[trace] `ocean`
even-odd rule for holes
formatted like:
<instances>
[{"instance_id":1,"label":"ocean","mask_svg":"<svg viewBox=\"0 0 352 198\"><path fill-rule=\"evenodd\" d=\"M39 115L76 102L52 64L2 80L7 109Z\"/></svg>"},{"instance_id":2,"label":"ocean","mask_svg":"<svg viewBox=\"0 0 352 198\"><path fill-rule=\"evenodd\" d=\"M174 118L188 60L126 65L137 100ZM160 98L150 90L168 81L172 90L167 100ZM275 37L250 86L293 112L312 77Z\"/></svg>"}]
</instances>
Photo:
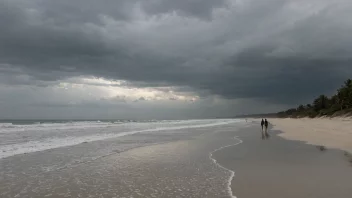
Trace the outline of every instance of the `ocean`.
<instances>
[{"instance_id":1,"label":"ocean","mask_svg":"<svg viewBox=\"0 0 352 198\"><path fill-rule=\"evenodd\" d=\"M1 197L215 197L231 197L229 190L229 178L233 177L232 172L216 164L215 160L211 159L211 153L223 146L234 144L235 140L219 136L220 132L232 132L247 125L245 121L238 119L209 119L207 120L152 120L144 121L122 120L92 120L82 121L28 120L16 121L8 120L0 122L0 160L1 170L0 193Z\"/></svg>"},{"instance_id":2,"label":"ocean","mask_svg":"<svg viewBox=\"0 0 352 198\"><path fill-rule=\"evenodd\" d=\"M161 133L169 130L175 131L185 129L207 127L215 126L235 122L234 120L175 120L171 121L167 120L159 121L154 120L144 121L123 120L93 121L58 121L52 120L48 121L38 120L21 120L19 121L7 121L0 123L0 159L20 154L25 154L57 148L77 145L78 144L121 137L138 133L144 133L160 131Z\"/></svg>"}]
</instances>

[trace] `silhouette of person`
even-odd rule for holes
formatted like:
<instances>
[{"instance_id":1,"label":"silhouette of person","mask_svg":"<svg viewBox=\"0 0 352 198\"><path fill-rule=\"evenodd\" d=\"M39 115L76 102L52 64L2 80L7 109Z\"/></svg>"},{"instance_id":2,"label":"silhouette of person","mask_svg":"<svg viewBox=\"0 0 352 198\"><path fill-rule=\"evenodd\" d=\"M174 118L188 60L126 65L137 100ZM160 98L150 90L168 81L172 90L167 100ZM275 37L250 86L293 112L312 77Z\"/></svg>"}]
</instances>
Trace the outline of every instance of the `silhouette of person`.
<instances>
[{"instance_id":1,"label":"silhouette of person","mask_svg":"<svg viewBox=\"0 0 352 198\"><path fill-rule=\"evenodd\" d=\"M263 140L265 138L264 131L264 127L265 123L264 119L261 120L261 124L262 132L261 130L262 138Z\"/></svg>"},{"instance_id":2,"label":"silhouette of person","mask_svg":"<svg viewBox=\"0 0 352 198\"><path fill-rule=\"evenodd\" d=\"M268 130L268 125L269 123L266 118L264 122L265 128L265 137L268 138L269 137Z\"/></svg>"}]
</instances>

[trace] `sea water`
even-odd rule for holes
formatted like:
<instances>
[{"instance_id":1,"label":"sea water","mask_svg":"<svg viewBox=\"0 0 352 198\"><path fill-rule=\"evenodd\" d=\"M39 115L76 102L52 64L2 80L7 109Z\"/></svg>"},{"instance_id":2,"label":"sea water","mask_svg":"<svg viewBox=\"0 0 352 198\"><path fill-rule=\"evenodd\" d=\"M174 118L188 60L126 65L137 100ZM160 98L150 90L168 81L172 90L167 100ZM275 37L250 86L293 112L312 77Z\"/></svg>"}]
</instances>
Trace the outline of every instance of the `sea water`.
<instances>
[{"instance_id":1,"label":"sea water","mask_svg":"<svg viewBox=\"0 0 352 198\"><path fill-rule=\"evenodd\" d=\"M168 120L134 121L130 120L86 121L10 121L0 123L0 171L0 197L232 197L229 186L234 173L216 163L211 157L211 153L230 145L234 145L238 143L233 137L235 131L247 124L241 120L233 119L212 119L207 120Z\"/></svg>"}]
</instances>

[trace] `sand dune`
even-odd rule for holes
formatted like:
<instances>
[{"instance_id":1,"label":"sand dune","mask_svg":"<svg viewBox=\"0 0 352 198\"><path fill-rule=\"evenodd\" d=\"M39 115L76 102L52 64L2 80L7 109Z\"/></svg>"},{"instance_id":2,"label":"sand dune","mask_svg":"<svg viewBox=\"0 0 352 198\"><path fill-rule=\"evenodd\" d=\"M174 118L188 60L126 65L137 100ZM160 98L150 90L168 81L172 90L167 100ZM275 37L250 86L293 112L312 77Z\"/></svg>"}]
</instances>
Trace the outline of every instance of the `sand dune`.
<instances>
[{"instance_id":1,"label":"sand dune","mask_svg":"<svg viewBox=\"0 0 352 198\"><path fill-rule=\"evenodd\" d=\"M274 129L283 131L284 133L280 134L281 137L288 139L305 141L310 144L325 146L327 147L341 149L352 153L352 118L320 118L310 119L306 118L300 119L292 119L288 118L286 119L270 119L270 122L274 125Z\"/></svg>"}]
</instances>

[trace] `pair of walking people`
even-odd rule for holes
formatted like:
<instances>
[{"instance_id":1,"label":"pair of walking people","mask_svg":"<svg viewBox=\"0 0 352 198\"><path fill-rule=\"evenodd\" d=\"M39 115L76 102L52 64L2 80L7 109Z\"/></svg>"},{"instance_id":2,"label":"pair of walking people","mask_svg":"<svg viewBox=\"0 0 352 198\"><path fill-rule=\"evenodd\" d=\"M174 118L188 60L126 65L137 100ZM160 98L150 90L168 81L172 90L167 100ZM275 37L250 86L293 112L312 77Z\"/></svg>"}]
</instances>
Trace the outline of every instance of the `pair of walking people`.
<instances>
[{"instance_id":1,"label":"pair of walking people","mask_svg":"<svg viewBox=\"0 0 352 198\"><path fill-rule=\"evenodd\" d=\"M269 138L268 129L268 124L269 124L266 118L265 121L263 118L261 122L262 132L262 139Z\"/></svg>"}]
</instances>

